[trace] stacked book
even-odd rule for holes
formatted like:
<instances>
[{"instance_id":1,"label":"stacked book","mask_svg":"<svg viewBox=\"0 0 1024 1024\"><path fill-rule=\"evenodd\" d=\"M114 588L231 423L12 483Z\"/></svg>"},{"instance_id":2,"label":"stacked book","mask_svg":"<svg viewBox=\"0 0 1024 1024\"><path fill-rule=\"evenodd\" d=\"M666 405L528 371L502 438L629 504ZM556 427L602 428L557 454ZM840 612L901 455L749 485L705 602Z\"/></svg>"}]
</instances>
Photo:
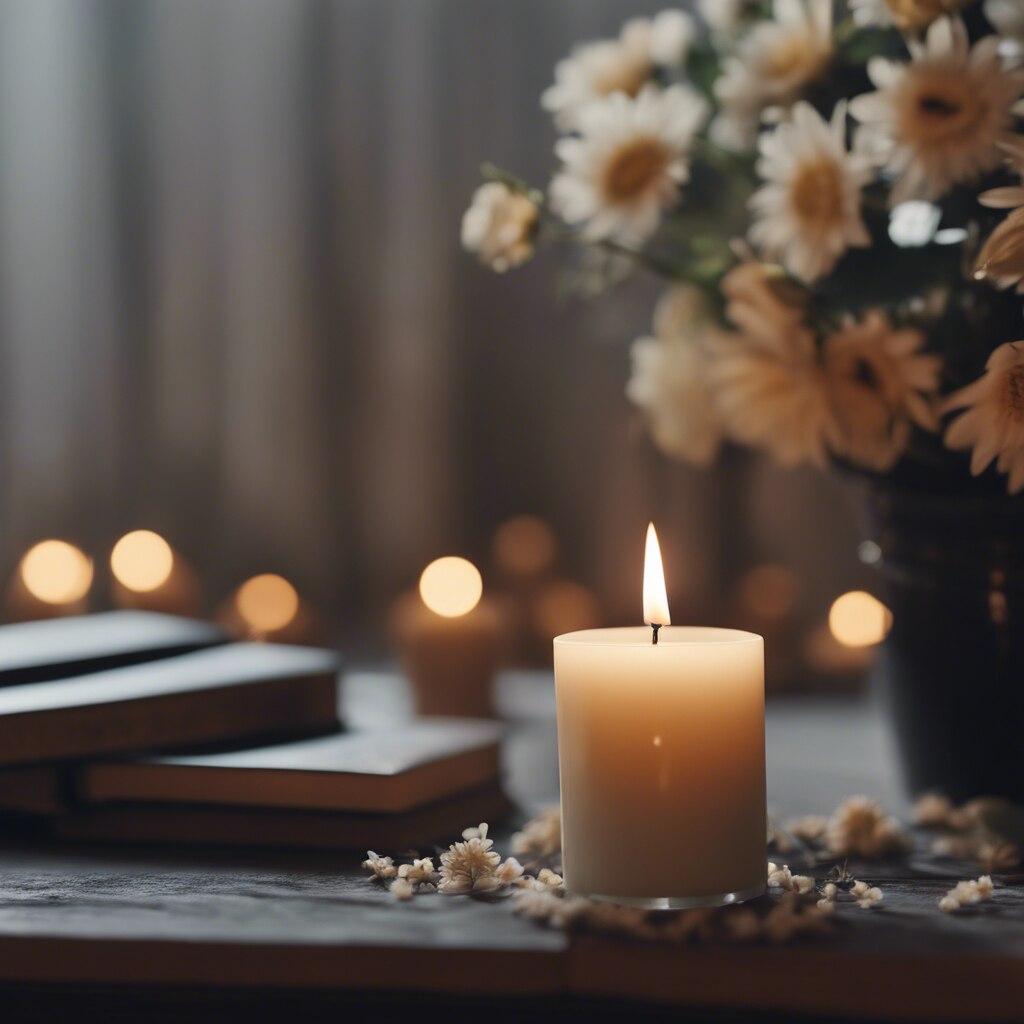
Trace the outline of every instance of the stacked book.
<instances>
[{"instance_id":1,"label":"stacked book","mask_svg":"<svg viewBox=\"0 0 1024 1024\"><path fill-rule=\"evenodd\" d=\"M261 643L231 643L212 625L148 612L116 612L0 627L0 814L39 817L60 837L100 841L278 846L361 850L417 848L475 821L499 818L508 808L498 782L500 731L495 722L422 718L374 731L349 731L338 718L339 659L332 651Z\"/></svg>"}]
</instances>

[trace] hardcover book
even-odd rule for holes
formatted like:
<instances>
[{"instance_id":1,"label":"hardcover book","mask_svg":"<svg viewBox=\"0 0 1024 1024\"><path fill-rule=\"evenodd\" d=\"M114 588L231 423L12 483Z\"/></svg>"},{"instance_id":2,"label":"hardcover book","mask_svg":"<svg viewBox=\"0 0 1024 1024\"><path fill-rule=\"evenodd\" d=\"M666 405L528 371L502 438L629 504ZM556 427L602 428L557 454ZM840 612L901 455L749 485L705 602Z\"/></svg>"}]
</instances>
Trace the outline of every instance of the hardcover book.
<instances>
[{"instance_id":1,"label":"hardcover book","mask_svg":"<svg viewBox=\"0 0 1024 1024\"><path fill-rule=\"evenodd\" d=\"M337 728L337 655L326 650L256 643L241 643L219 646L153 662L108 670L62 680L10 686L0 689L0 765L14 765L205 745L248 737L300 735Z\"/></svg>"},{"instance_id":2,"label":"hardcover book","mask_svg":"<svg viewBox=\"0 0 1024 1024\"><path fill-rule=\"evenodd\" d=\"M218 628L205 622L175 616L142 611L117 611L5 625L0 628L0 686L59 679L180 654L224 642L226 638Z\"/></svg>"},{"instance_id":3,"label":"hardcover book","mask_svg":"<svg viewBox=\"0 0 1024 1024\"><path fill-rule=\"evenodd\" d=\"M501 727L493 722L464 719L424 718L383 731L351 732L223 752L164 755L129 761L82 765L78 775L78 791L83 800L206 804L397 813L492 781L498 776Z\"/></svg>"}]
</instances>

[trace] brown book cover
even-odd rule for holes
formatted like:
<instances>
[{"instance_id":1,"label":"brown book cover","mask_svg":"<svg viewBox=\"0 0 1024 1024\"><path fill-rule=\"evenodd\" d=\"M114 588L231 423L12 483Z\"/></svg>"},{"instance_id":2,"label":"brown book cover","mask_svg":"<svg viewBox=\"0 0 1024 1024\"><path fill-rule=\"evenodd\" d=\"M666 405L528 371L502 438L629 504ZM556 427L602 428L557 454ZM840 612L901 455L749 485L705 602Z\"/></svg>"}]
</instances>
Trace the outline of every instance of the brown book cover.
<instances>
[{"instance_id":1,"label":"brown book cover","mask_svg":"<svg viewBox=\"0 0 1024 1024\"><path fill-rule=\"evenodd\" d=\"M83 765L78 772L77 792L84 801L187 803L397 813L489 782L497 777L501 726L491 721L461 719L423 718L383 731L341 733L278 744L225 751L156 756L137 760Z\"/></svg>"},{"instance_id":2,"label":"brown book cover","mask_svg":"<svg viewBox=\"0 0 1024 1024\"><path fill-rule=\"evenodd\" d=\"M511 812L512 806L497 782L399 814L262 809L205 805L156 804L110 804L89 806L53 820L54 832L63 838L103 842L294 848L364 851L371 848L382 852L421 849L433 841L451 842L466 826L480 821L499 822Z\"/></svg>"},{"instance_id":3,"label":"brown book cover","mask_svg":"<svg viewBox=\"0 0 1024 1024\"><path fill-rule=\"evenodd\" d=\"M243 738L308 733L337 727L337 656L329 651L280 645L245 643L220 646L150 663L108 670L64 680L11 686L0 689L0 765L16 765L202 745Z\"/></svg>"},{"instance_id":4,"label":"brown book cover","mask_svg":"<svg viewBox=\"0 0 1024 1024\"><path fill-rule=\"evenodd\" d=\"M0 686L67 678L184 653L223 642L227 639L221 630L209 623L181 617L144 611L127 610L3 625L0 629Z\"/></svg>"}]
</instances>

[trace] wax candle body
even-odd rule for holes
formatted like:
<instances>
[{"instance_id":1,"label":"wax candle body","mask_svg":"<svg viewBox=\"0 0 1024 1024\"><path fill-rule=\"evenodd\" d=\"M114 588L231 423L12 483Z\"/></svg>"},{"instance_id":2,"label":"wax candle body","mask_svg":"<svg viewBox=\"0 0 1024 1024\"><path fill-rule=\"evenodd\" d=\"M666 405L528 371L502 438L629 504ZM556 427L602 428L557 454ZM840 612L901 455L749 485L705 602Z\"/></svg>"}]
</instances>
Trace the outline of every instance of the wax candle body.
<instances>
[{"instance_id":1,"label":"wax candle body","mask_svg":"<svg viewBox=\"0 0 1024 1024\"><path fill-rule=\"evenodd\" d=\"M554 640L563 834L563 872L570 892L656 906L683 906L729 902L758 895L765 887L766 843L763 642L758 635L734 630L688 627L663 627L658 645L652 645L649 627L580 631Z\"/></svg>"}]
</instances>

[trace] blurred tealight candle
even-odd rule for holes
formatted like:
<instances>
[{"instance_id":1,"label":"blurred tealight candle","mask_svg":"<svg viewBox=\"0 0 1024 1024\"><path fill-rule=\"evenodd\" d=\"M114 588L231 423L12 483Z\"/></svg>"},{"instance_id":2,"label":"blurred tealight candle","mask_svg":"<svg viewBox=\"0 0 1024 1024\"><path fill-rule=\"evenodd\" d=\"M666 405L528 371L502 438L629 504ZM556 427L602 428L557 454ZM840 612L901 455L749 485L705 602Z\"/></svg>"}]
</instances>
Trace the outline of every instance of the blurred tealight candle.
<instances>
[{"instance_id":1,"label":"blurred tealight candle","mask_svg":"<svg viewBox=\"0 0 1024 1024\"><path fill-rule=\"evenodd\" d=\"M35 544L22 557L8 590L7 602L9 614L15 619L30 619L82 613L86 610L85 599L93 583L94 571L92 560L76 546L64 540L46 539Z\"/></svg>"},{"instance_id":2,"label":"blurred tealight candle","mask_svg":"<svg viewBox=\"0 0 1024 1024\"><path fill-rule=\"evenodd\" d=\"M185 615L197 615L200 609L199 585L195 572L171 547L163 537L151 530L139 529L128 532L118 540L111 551L110 563L113 599L119 607L136 608Z\"/></svg>"},{"instance_id":3,"label":"blurred tealight candle","mask_svg":"<svg viewBox=\"0 0 1024 1024\"><path fill-rule=\"evenodd\" d=\"M492 684L500 653L500 618L495 604L483 597L483 581L477 568L468 560L454 556L445 556L430 563L421 574L418 589L401 595L392 609L391 626L401 662L409 678L419 714L487 717L493 713Z\"/></svg>"}]
</instances>

